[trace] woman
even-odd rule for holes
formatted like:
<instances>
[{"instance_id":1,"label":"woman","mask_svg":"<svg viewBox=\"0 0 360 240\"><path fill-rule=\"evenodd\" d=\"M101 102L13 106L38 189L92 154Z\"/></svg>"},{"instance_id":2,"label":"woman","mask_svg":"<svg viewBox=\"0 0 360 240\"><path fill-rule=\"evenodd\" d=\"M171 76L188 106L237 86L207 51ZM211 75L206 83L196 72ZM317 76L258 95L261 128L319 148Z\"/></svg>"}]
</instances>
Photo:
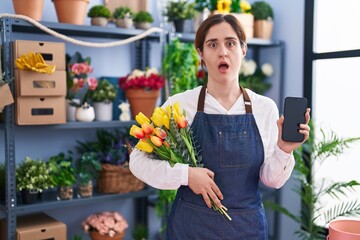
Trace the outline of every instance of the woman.
<instances>
[{"instance_id":1,"label":"woman","mask_svg":"<svg viewBox=\"0 0 360 240\"><path fill-rule=\"evenodd\" d=\"M244 239L248 240L268 238L267 225L261 198L258 188L259 184L259 179L266 185L273 188L280 188L290 176L294 165L293 151L303 143L285 142L280 137L284 118L279 116L276 104L270 99L243 88L239 86L238 79L241 63L246 54L247 47L245 33L238 21L231 15L218 15L211 16L203 22L196 33L195 46L201 59L202 66L206 67L208 74L208 81L207 86L197 88L172 96L165 102L164 106L178 102L185 110L196 140L201 149L204 168L193 168L183 164L177 164L172 168L167 161L154 160L146 158L145 154L136 149L131 155L130 168L134 175L153 187L161 189L178 189L176 198L172 206L168 224L167 239L197 239L201 240L222 239ZM213 210L212 211L210 197L219 207L226 206L232 222ZM304 141L308 138L310 129L308 125L310 108L306 110L306 124L300 124L300 133L304 134Z\"/></svg>"}]
</instances>

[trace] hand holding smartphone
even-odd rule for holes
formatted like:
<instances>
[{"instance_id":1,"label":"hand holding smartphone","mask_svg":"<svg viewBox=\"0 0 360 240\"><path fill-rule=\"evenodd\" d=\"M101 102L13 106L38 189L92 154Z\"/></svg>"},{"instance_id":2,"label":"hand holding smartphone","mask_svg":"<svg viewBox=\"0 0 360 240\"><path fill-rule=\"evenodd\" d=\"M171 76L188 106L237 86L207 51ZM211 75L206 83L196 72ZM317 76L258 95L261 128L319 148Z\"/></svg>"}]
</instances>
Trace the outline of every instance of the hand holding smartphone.
<instances>
[{"instance_id":1,"label":"hand holding smartphone","mask_svg":"<svg viewBox=\"0 0 360 240\"><path fill-rule=\"evenodd\" d=\"M289 142L302 142L304 139L304 135L299 132L299 125L302 123L306 123L305 115L307 107L307 99L302 97L286 97L284 107L284 120L282 132L282 140Z\"/></svg>"}]
</instances>

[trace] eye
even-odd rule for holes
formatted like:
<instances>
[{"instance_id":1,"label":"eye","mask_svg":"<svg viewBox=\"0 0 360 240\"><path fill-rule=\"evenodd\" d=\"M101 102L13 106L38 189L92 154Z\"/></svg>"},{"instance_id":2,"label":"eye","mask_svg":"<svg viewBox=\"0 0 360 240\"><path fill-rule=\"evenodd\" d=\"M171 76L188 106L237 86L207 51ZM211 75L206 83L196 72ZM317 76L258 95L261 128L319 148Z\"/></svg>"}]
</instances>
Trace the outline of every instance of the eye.
<instances>
[{"instance_id":1,"label":"eye","mask_svg":"<svg viewBox=\"0 0 360 240\"><path fill-rule=\"evenodd\" d=\"M217 45L216 42L211 42L207 44L209 45L208 46L211 48L216 48Z\"/></svg>"},{"instance_id":2,"label":"eye","mask_svg":"<svg viewBox=\"0 0 360 240\"><path fill-rule=\"evenodd\" d=\"M230 41L226 42L226 44L227 47L232 47L236 45L236 42L234 41Z\"/></svg>"}]
</instances>

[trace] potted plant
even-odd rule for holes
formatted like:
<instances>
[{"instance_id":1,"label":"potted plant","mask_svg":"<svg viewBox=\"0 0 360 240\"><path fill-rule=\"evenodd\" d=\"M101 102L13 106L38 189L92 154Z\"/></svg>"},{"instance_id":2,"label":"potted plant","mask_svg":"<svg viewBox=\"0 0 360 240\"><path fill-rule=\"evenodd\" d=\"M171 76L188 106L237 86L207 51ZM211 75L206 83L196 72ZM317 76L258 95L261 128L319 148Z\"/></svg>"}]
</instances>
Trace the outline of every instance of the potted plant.
<instances>
[{"instance_id":1,"label":"potted plant","mask_svg":"<svg viewBox=\"0 0 360 240\"><path fill-rule=\"evenodd\" d=\"M30 0L32 1L24 0L13 0L13 3L15 14L18 14L27 16L37 21L41 21L44 4L44 0Z\"/></svg>"},{"instance_id":2,"label":"potted plant","mask_svg":"<svg viewBox=\"0 0 360 240\"><path fill-rule=\"evenodd\" d=\"M172 40L166 48L166 49L162 64L162 70L167 79L170 83L171 89L171 94L179 93L192 88L196 87L198 83L196 79L198 64L198 55L192 43L184 43L177 39Z\"/></svg>"},{"instance_id":3,"label":"potted plant","mask_svg":"<svg viewBox=\"0 0 360 240\"><path fill-rule=\"evenodd\" d=\"M86 16L88 5L90 1L91 0L51 0L54 4L57 16L59 22L64 23L80 25L83 25Z\"/></svg>"},{"instance_id":4,"label":"potted plant","mask_svg":"<svg viewBox=\"0 0 360 240\"><path fill-rule=\"evenodd\" d=\"M115 23L117 27L124 28L131 28L133 25L133 12L129 7L125 6L121 7L119 7L114 10L113 15L114 20L115 18Z\"/></svg>"},{"instance_id":5,"label":"potted plant","mask_svg":"<svg viewBox=\"0 0 360 240\"><path fill-rule=\"evenodd\" d=\"M353 215L360 215L360 205L355 195L351 199L351 194L354 187L360 186L360 183L354 180L346 182L334 182L329 184L325 184L325 179L322 180L321 186L314 181L315 176L314 167L319 169L324 162L330 157L336 157L344 153L345 150L349 148L351 143L360 140L360 137L356 138L340 138L333 132L325 133L324 129L320 129L321 139L315 139L314 132L314 125L310 122L311 129L310 136L304 144L294 152L295 162L296 163L294 171L296 178L299 181L298 188L294 190L298 193L301 200L301 210L300 214L292 213L290 209L286 209L280 205L270 202L265 202L265 206L274 210L282 213L300 224L300 228L294 233L301 239L313 239L315 240L326 239L327 231L323 226L327 225L330 221L338 217ZM330 199L327 209L320 209L320 201L324 199Z\"/></svg>"},{"instance_id":6,"label":"potted plant","mask_svg":"<svg viewBox=\"0 0 360 240\"><path fill-rule=\"evenodd\" d=\"M92 77L88 77L88 74L92 73L93 69L90 65L91 61L90 57L83 58L80 52L76 52L71 56L66 53L67 79L67 92L66 99L68 100L67 111L67 121L73 121L77 120L80 121L89 122L93 121L95 117L95 113L93 107L88 104L88 98L92 91L96 89L98 83L96 78Z\"/></svg>"},{"instance_id":7,"label":"potted plant","mask_svg":"<svg viewBox=\"0 0 360 240\"><path fill-rule=\"evenodd\" d=\"M78 197L89 197L93 195L93 180L96 180L101 169L101 165L97 157L97 154L93 152L86 152L76 161L75 165L75 169L77 177L78 189Z\"/></svg>"},{"instance_id":8,"label":"potted plant","mask_svg":"<svg viewBox=\"0 0 360 240\"><path fill-rule=\"evenodd\" d=\"M60 153L57 155L51 156L48 162L50 171L51 179L53 183L58 189L58 200L68 200L73 198L73 186L76 181L74 168L72 165L72 158L70 151L67 157L64 153Z\"/></svg>"},{"instance_id":9,"label":"potted plant","mask_svg":"<svg viewBox=\"0 0 360 240\"><path fill-rule=\"evenodd\" d=\"M50 174L50 170L46 163L38 159L33 159L29 157L25 157L25 160L19 164L16 168L16 187L18 191L21 191L22 201L25 204L32 203L38 200L39 194L45 189L47 189L53 186Z\"/></svg>"},{"instance_id":10,"label":"potted plant","mask_svg":"<svg viewBox=\"0 0 360 240\"><path fill-rule=\"evenodd\" d=\"M237 18L244 28L245 32L247 38L252 38L254 35L254 16L252 13L252 9L251 5L248 1L244 0L233 0L231 4L231 13Z\"/></svg>"},{"instance_id":11,"label":"potted plant","mask_svg":"<svg viewBox=\"0 0 360 240\"><path fill-rule=\"evenodd\" d=\"M195 4L194 8L196 11L195 18L194 16L193 23L193 28L194 32L196 32L201 23L210 15L211 3L209 0L195 0Z\"/></svg>"},{"instance_id":12,"label":"potted plant","mask_svg":"<svg viewBox=\"0 0 360 240\"><path fill-rule=\"evenodd\" d=\"M135 27L139 29L143 29L146 30L150 28L151 27L151 23L154 21L152 16L149 12L145 11L141 11L139 12L134 14L133 20L135 24Z\"/></svg>"},{"instance_id":13,"label":"potted plant","mask_svg":"<svg viewBox=\"0 0 360 240\"><path fill-rule=\"evenodd\" d=\"M107 239L120 240L124 238L126 230L128 227L128 223L126 219L120 213L115 211L113 212L106 211L108 212L103 212L92 214L85 219L81 224L84 231L90 234L92 240L96 240Z\"/></svg>"},{"instance_id":14,"label":"potted plant","mask_svg":"<svg viewBox=\"0 0 360 240\"><path fill-rule=\"evenodd\" d=\"M252 13L254 16L255 21L254 22L254 37L259 38L270 39L272 34L273 27L273 23L274 15L273 10L271 6L268 2L262 1L257 1L252 4Z\"/></svg>"},{"instance_id":15,"label":"potted plant","mask_svg":"<svg viewBox=\"0 0 360 240\"><path fill-rule=\"evenodd\" d=\"M267 63L263 64L259 67L254 60L249 59L251 60L244 59L240 67L239 82L244 88L248 88L259 94L263 94L266 91L271 88L272 84L270 83L265 80L273 74L273 68L271 64Z\"/></svg>"},{"instance_id":16,"label":"potted plant","mask_svg":"<svg viewBox=\"0 0 360 240\"><path fill-rule=\"evenodd\" d=\"M129 167L129 146L135 144L133 139L129 137L128 130L130 129L123 129L123 131L118 130L114 131L107 131L100 128L97 132L97 140L85 142L78 141L78 145L76 148L79 154L83 154L87 152L93 152L97 154L97 158L101 164L101 169L99 178L97 182L98 191L101 193L124 193L134 191L138 191L144 188L144 183L131 174Z\"/></svg>"},{"instance_id":17,"label":"potted plant","mask_svg":"<svg viewBox=\"0 0 360 240\"><path fill-rule=\"evenodd\" d=\"M100 121L111 121L113 118L113 102L115 99L117 95L117 90L115 86L106 79L104 79L100 81L99 80L97 88L93 91L91 93L89 97L92 100L95 112L95 120Z\"/></svg>"},{"instance_id":18,"label":"potted plant","mask_svg":"<svg viewBox=\"0 0 360 240\"><path fill-rule=\"evenodd\" d=\"M91 18L91 25L104 26L106 26L108 22L108 20L111 16L111 12L110 11L106 6L102 5L94 5L88 12L87 16Z\"/></svg>"},{"instance_id":19,"label":"potted plant","mask_svg":"<svg viewBox=\"0 0 360 240\"><path fill-rule=\"evenodd\" d=\"M168 21L174 23L175 31L178 32L184 32L184 24L186 19L192 19L195 15L196 14L195 7L195 3L191 2L191 3L185 0L172 0L167 3L164 15L168 17Z\"/></svg>"},{"instance_id":20,"label":"potted plant","mask_svg":"<svg viewBox=\"0 0 360 240\"><path fill-rule=\"evenodd\" d=\"M165 83L165 79L159 74L156 68L147 68L146 72L137 69L133 70L131 74L119 78L119 86L125 91L125 95L128 100L130 104L133 120L139 112L143 112L146 116L150 117L156 105L156 102L160 94L159 90L163 87Z\"/></svg>"}]
</instances>

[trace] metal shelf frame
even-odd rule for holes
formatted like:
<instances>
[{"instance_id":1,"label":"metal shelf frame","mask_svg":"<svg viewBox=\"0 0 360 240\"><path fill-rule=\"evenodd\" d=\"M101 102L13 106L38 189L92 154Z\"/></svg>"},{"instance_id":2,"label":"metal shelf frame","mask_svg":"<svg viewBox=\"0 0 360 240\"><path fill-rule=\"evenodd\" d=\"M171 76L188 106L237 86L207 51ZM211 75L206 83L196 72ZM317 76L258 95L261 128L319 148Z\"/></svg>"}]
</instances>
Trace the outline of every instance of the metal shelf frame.
<instances>
[{"instance_id":1,"label":"metal shelf frame","mask_svg":"<svg viewBox=\"0 0 360 240\"><path fill-rule=\"evenodd\" d=\"M27 214L60 207L67 207L90 203L115 199L122 199L133 198L135 201L135 206L134 213L136 221L143 224L147 224L147 200L148 196L155 194L154 189L148 188L142 191L123 194L96 194L90 198L75 199L68 201L57 201L55 197L50 200L45 200L37 204L23 205L17 203L15 169L16 169L15 146L15 137L14 133L15 129L30 128L67 129L84 129L113 128L130 127L135 121L123 122L118 121L82 123L77 122L55 125L33 126L16 126L14 122L14 117L15 111L14 104L4 108L4 124L0 124L0 130L4 132L6 172L5 203L0 203L0 218L6 218L6 233L8 239L16 239L16 217L19 215ZM49 34L35 27L27 21L4 17L0 19L0 43L2 46L3 69L6 79L14 79L13 33ZM108 27L88 26L46 22L40 22L45 26L57 32L68 36L85 37L92 38L123 39L135 36L143 32L143 30L133 29L125 29ZM150 41L160 42L164 39L161 33L154 33L130 45L132 48L132 52L135 57L132 64L134 68L144 69L149 65L150 51ZM12 81L9 88L14 92L14 86Z\"/></svg>"}]
</instances>

